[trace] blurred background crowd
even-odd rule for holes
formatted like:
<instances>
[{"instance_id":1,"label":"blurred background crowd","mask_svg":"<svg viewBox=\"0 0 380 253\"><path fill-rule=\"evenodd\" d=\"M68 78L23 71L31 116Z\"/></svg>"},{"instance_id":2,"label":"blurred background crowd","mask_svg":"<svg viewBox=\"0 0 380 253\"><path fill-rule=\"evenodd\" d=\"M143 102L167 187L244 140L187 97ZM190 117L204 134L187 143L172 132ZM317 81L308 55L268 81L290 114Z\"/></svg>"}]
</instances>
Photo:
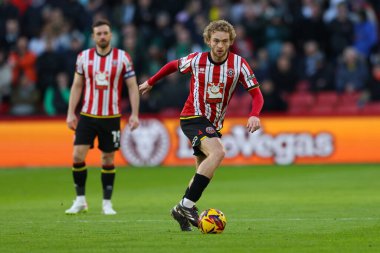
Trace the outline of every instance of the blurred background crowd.
<instances>
[{"instance_id":1,"label":"blurred background crowd","mask_svg":"<svg viewBox=\"0 0 380 253\"><path fill-rule=\"evenodd\" d=\"M380 1L374 0L165 0L0 0L0 115L65 115L77 56L81 50L94 46L91 39L91 25L95 19L108 18L113 24L113 46L126 50L133 59L138 80L140 84L157 71L168 61L182 57L192 52L209 50L203 42L202 31L210 20L226 19L235 26L237 38L230 51L245 57L253 68L265 99L264 112L309 113L319 114L338 113L380 113L380 52L379 35ZM177 116L188 94L188 76L173 74L164 80L149 94L141 97L141 112ZM240 87L231 102L229 113L241 116L250 112L250 96ZM123 111L128 112L128 102L122 102Z\"/></svg>"}]
</instances>

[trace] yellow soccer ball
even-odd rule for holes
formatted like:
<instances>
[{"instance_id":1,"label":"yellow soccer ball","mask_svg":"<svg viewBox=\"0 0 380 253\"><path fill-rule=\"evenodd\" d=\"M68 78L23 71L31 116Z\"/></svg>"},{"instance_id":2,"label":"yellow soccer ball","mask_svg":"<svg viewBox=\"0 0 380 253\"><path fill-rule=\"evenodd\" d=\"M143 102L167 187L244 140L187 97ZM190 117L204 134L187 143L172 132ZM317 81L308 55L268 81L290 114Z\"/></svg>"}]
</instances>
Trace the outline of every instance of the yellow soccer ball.
<instances>
[{"instance_id":1,"label":"yellow soccer ball","mask_svg":"<svg viewBox=\"0 0 380 253\"><path fill-rule=\"evenodd\" d=\"M211 208L204 211L200 214L198 223L198 227L202 233L207 234L218 234L223 232L225 228L226 224L226 218L224 214L220 210L212 208Z\"/></svg>"}]
</instances>

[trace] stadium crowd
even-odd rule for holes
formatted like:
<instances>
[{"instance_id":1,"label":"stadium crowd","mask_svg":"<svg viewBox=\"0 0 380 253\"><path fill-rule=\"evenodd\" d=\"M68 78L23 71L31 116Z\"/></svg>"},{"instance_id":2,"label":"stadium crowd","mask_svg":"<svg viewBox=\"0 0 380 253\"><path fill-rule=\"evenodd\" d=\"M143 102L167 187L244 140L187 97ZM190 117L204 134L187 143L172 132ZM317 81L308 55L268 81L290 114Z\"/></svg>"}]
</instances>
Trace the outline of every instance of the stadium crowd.
<instances>
[{"instance_id":1,"label":"stadium crowd","mask_svg":"<svg viewBox=\"0 0 380 253\"><path fill-rule=\"evenodd\" d=\"M0 8L0 115L65 115L77 56L80 51L92 46L91 27L93 20L107 17L113 24L113 46L123 49L132 56L139 83L143 82L168 61L182 57L190 52L208 50L204 47L202 33L209 20L226 19L235 26L237 38L231 50L247 59L252 67L260 83L265 102L263 112L311 113L312 108L317 113L338 112L356 113L365 108L373 108L373 112L380 113L380 52L379 35L380 1L374 0L159 0L1 0ZM159 84L151 93L141 97L141 113L177 114L187 97L188 78L174 73L164 80L165 85ZM248 116L251 102L244 104L250 96L238 88L236 97L231 103L230 112ZM128 103L124 102L122 106L124 111L129 111Z\"/></svg>"}]
</instances>

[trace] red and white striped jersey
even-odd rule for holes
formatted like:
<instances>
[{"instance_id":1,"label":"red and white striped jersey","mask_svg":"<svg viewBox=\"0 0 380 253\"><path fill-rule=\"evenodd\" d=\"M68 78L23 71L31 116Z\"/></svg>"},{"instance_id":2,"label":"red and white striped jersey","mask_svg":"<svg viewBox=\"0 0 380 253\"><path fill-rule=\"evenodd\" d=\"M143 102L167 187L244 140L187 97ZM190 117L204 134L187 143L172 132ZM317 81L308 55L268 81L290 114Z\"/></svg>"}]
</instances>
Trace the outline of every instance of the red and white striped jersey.
<instances>
[{"instance_id":1,"label":"red and white striped jersey","mask_svg":"<svg viewBox=\"0 0 380 253\"><path fill-rule=\"evenodd\" d=\"M259 86L255 76L252 70L244 58L238 55L229 52L227 59L224 62L218 63L213 62L208 52L201 53L193 53L185 57L179 59L179 71L182 73L191 73L190 93L188 98L181 113L182 117L191 116L205 116L219 131L222 127L228 104L235 90L237 83L241 83L247 91Z\"/></svg>"},{"instance_id":2,"label":"red and white striped jersey","mask_svg":"<svg viewBox=\"0 0 380 253\"><path fill-rule=\"evenodd\" d=\"M104 56L98 55L95 48L91 48L83 51L78 55L76 65L76 72L81 75L84 75L85 81L83 95L83 105L81 111L81 113L98 117L105 117L120 116L121 113L120 108L122 86L125 79L135 76L135 74L132 61L130 57L125 51L115 48L111 49L110 53Z\"/></svg>"}]
</instances>

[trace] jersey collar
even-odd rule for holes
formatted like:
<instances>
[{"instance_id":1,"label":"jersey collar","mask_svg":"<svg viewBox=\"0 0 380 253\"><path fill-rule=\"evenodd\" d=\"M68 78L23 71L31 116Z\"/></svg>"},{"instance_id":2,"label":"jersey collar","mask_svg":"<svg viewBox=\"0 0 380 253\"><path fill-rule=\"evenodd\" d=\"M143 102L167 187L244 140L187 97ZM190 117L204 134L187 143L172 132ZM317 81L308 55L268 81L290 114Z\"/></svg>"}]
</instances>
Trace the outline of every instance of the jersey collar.
<instances>
[{"instance_id":1,"label":"jersey collar","mask_svg":"<svg viewBox=\"0 0 380 253\"><path fill-rule=\"evenodd\" d=\"M109 51L110 52L108 52L104 55L99 54L96 48L95 49L96 54L100 57L107 57L113 50L112 46Z\"/></svg>"},{"instance_id":2,"label":"jersey collar","mask_svg":"<svg viewBox=\"0 0 380 253\"><path fill-rule=\"evenodd\" d=\"M220 65L224 64L227 60L229 56L229 52L230 53L229 51L225 60L221 62L216 62L212 60L211 54L212 53L208 52L208 59L212 64L216 65Z\"/></svg>"}]
</instances>

